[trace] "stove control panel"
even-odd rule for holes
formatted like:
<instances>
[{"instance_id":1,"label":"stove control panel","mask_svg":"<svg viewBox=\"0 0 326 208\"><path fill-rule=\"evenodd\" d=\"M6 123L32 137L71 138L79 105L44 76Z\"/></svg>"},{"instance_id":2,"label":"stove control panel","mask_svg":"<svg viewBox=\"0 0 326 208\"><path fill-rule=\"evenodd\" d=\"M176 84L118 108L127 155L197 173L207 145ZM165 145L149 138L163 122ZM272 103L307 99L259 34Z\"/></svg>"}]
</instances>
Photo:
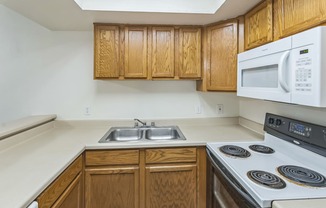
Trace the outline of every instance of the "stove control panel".
<instances>
[{"instance_id":1,"label":"stove control panel","mask_svg":"<svg viewBox=\"0 0 326 208\"><path fill-rule=\"evenodd\" d=\"M312 129L312 128L306 125L301 124L293 122L290 122L289 125L289 132L291 132L295 134L302 135L300 136L308 137L309 139Z\"/></svg>"},{"instance_id":2,"label":"stove control panel","mask_svg":"<svg viewBox=\"0 0 326 208\"><path fill-rule=\"evenodd\" d=\"M273 114L267 113L265 118L265 122L264 129L266 132L279 138L301 146L303 148L305 148L325 156L326 158L326 126L322 126L315 124L310 123L289 118Z\"/></svg>"}]
</instances>

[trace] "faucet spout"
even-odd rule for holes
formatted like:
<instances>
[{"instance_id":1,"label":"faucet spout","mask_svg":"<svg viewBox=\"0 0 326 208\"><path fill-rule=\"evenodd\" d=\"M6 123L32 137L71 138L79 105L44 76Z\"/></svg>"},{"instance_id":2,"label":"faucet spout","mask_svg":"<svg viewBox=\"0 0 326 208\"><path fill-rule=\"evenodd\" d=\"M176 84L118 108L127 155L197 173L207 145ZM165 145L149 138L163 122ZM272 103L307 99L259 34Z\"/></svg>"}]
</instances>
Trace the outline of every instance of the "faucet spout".
<instances>
[{"instance_id":1,"label":"faucet spout","mask_svg":"<svg viewBox=\"0 0 326 208\"><path fill-rule=\"evenodd\" d=\"M146 126L146 122L144 122L136 118L134 119L135 123L135 126L138 126L138 122L142 124L144 126Z\"/></svg>"}]
</instances>

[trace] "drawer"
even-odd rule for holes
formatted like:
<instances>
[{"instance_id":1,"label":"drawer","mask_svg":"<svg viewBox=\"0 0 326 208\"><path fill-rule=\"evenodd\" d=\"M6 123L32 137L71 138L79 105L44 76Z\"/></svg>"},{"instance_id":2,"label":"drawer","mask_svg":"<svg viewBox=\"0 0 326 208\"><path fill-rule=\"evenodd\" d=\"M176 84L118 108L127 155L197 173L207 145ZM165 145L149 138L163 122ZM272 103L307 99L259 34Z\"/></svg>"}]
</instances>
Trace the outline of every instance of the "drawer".
<instances>
[{"instance_id":1,"label":"drawer","mask_svg":"<svg viewBox=\"0 0 326 208\"><path fill-rule=\"evenodd\" d=\"M86 166L107 165L128 165L139 164L139 150L106 150L104 151L86 151Z\"/></svg>"},{"instance_id":2,"label":"drawer","mask_svg":"<svg viewBox=\"0 0 326 208\"><path fill-rule=\"evenodd\" d=\"M146 162L147 164L160 163L171 163L192 162L196 162L196 148L168 148L164 149L146 149L145 152Z\"/></svg>"}]
</instances>

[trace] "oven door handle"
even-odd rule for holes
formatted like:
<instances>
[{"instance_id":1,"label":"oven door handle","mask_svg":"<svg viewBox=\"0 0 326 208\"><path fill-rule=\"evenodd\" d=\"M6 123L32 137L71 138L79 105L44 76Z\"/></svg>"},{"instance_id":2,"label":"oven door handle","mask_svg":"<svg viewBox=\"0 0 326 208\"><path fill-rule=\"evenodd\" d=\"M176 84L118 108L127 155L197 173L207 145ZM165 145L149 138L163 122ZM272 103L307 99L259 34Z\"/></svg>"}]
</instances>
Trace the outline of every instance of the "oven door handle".
<instances>
[{"instance_id":1,"label":"oven door handle","mask_svg":"<svg viewBox=\"0 0 326 208\"><path fill-rule=\"evenodd\" d=\"M207 148L206 150L207 154L210 161L214 168L219 170L219 171L225 180L246 200L251 204L253 205L257 205L257 202L256 202L246 193L236 184L227 176L224 172L216 163L212 157L210 152Z\"/></svg>"}]
</instances>

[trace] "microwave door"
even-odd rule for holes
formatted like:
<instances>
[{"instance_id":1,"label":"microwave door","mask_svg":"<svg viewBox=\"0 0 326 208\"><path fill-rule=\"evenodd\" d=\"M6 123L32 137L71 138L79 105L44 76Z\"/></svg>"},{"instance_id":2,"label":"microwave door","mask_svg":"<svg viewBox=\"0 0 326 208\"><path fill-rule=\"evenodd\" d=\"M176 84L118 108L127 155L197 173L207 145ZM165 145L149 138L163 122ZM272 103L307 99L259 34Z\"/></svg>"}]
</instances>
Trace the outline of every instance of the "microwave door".
<instances>
[{"instance_id":1,"label":"microwave door","mask_svg":"<svg viewBox=\"0 0 326 208\"><path fill-rule=\"evenodd\" d=\"M289 82L290 78L289 64L290 54L290 50L285 50L287 51L283 51L239 62L238 65L238 90L237 95L240 96L260 99L276 101L281 102L285 102L289 103L291 101L290 84Z\"/></svg>"}]
</instances>

